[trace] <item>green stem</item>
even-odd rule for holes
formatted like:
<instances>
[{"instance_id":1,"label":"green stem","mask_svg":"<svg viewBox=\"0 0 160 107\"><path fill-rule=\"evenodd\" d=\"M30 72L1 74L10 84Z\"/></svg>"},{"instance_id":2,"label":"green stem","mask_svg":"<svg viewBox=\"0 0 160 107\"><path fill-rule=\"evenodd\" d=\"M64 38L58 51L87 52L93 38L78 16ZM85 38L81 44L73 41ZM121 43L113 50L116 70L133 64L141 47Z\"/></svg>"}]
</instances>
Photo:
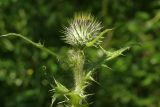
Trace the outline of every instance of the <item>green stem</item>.
<instances>
[{"instance_id":1,"label":"green stem","mask_svg":"<svg viewBox=\"0 0 160 107\"><path fill-rule=\"evenodd\" d=\"M75 65L73 69L74 71L75 86L75 90L78 94L79 93L83 94L83 87L82 89L83 82L82 84L83 80L83 75L84 77L83 73L84 74L83 70L84 64L84 58L83 51L81 50L76 50L75 53L76 51L75 55L76 61L75 60Z\"/></svg>"},{"instance_id":2,"label":"green stem","mask_svg":"<svg viewBox=\"0 0 160 107\"><path fill-rule=\"evenodd\" d=\"M1 36L0 37L15 36L20 37L21 38L28 42L34 46L50 54L54 57L58 58L58 55L50 50L46 48L41 44L40 43L36 43L32 41L26 37L20 34L13 33L9 33Z\"/></svg>"}]
</instances>

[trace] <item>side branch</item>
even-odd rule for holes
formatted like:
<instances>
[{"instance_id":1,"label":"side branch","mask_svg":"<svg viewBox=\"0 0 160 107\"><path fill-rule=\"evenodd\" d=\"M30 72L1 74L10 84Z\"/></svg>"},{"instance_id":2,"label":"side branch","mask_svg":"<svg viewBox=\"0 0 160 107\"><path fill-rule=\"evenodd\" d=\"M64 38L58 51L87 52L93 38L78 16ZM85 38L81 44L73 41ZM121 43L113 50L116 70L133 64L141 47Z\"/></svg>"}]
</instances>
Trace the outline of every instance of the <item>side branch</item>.
<instances>
[{"instance_id":1,"label":"side branch","mask_svg":"<svg viewBox=\"0 0 160 107\"><path fill-rule=\"evenodd\" d=\"M12 36L21 37L19 38L23 39L34 46L50 54L54 57L58 58L58 55L52 51L45 47L41 44L40 43L36 43L32 41L26 37L20 34L12 33L7 33L9 34L1 35L0 37L5 37Z\"/></svg>"}]
</instances>

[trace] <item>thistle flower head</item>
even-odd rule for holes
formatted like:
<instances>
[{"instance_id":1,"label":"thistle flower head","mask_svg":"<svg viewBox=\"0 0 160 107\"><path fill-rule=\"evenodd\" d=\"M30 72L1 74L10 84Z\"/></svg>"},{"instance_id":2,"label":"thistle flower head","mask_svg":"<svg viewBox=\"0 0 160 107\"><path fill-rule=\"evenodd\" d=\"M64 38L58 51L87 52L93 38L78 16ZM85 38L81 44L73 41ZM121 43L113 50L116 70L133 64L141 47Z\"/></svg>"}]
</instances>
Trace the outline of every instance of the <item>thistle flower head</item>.
<instances>
[{"instance_id":1,"label":"thistle flower head","mask_svg":"<svg viewBox=\"0 0 160 107\"><path fill-rule=\"evenodd\" d=\"M63 40L68 44L72 45L73 46L82 47L86 45L86 44L90 42L94 39L95 39L98 34L99 34L101 29L102 29L101 24L97 21L95 19L91 14L83 13L77 13L79 14L75 14L74 18L71 20L68 27L65 27L65 32L64 30L65 35L63 36Z\"/></svg>"}]
</instances>

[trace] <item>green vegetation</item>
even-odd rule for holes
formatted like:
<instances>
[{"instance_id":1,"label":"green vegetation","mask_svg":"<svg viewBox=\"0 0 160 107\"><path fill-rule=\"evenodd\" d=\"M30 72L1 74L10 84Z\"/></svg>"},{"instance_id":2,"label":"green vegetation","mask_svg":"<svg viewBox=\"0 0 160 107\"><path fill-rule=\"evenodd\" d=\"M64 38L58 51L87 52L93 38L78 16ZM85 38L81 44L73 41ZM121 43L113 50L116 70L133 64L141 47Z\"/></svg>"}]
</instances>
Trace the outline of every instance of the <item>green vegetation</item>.
<instances>
[{"instance_id":1,"label":"green vegetation","mask_svg":"<svg viewBox=\"0 0 160 107\"><path fill-rule=\"evenodd\" d=\"M23 35L31 40L36 42L37 47L46 51L46 47L53 52L55 52L64 59L69 57L68 53L74 54L74 49L65 54L70 46L64 43L60 38L65 35L59 30L63 30L63 26L67 26L67 19L72 18L73 14L78 11L90 11L97 19L101 21L104 28L114 28L114 30L104 34L103 43L102 47L85 49L85 56L87 64L86 66L88 70L92 70L93 66L97 69L93 74L94 80L98 82L98 84L94 82L90 86L86 88L86 92L92 94L87 100L91 107L103 107L107 106L112 107L160 107L160 88L159 84L160 80L160 53L159 55L160 47L160 39L159 35L160 21L160 4L159 0L133 0L135 1L127 0L93 0L89 1L85 0L78 1L78 0L73 1L65 0L54 0L50 1L44 0L39 0L35 1L31 0L0 0L0 36L12 32ZM2 38L0 38L0 106L3 107L48 107L51 103L51 97L53 94L52 88L55 88L55 83L63 89L59 91L67 92L75 86L72 71L72 70L66 62L70 60L58 60L52 57L53 54L43 51L37 49L23 40L13 36ZM109 60L117 56L115 53L121 54L121 51L128 49L128 45L132 48L128 51L123 53L125 57L122 56L112 60ZM56 104L64 99L61 97L54 102L53 107L63 107L63 103ZM104 57L99 57L104 53L108 56L108 62L100 66L96 66L104 61ZM86 45L87 46L91 46L97 41L96 39ZM76 99L72 99L72 102L76 102ZM63 88L62 84L67 87L68 88Z\"/></svg>"}]
</instances>

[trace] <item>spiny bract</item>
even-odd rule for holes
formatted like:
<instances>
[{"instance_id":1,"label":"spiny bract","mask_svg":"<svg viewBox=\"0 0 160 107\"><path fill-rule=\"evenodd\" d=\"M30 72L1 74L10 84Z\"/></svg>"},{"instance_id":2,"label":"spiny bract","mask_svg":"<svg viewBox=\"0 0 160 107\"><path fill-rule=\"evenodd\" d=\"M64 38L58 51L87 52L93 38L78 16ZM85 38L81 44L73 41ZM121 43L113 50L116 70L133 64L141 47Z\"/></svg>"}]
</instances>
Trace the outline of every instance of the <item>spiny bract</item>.
<instances>
[{"instance_id":1,"label":"spiny bract","mask_svg":"<svg viewBox=\"0 0 160 107\"><path fill-rule=\"evenodd\" d=\"M70 22L68 27L65 27L65 32L64 30L65 35L63 36L63 40L68 44L72 45L73 46L83 47L88 43L92 41L92 40L96 38L96 37L100 32L100 31L102 28L101 23L95 20L95 19L91 14L85 13L76 13L74 17ZM95 44L97 44L101 41L97 41L97 43Z\"/></svg>"}]
</instances>

